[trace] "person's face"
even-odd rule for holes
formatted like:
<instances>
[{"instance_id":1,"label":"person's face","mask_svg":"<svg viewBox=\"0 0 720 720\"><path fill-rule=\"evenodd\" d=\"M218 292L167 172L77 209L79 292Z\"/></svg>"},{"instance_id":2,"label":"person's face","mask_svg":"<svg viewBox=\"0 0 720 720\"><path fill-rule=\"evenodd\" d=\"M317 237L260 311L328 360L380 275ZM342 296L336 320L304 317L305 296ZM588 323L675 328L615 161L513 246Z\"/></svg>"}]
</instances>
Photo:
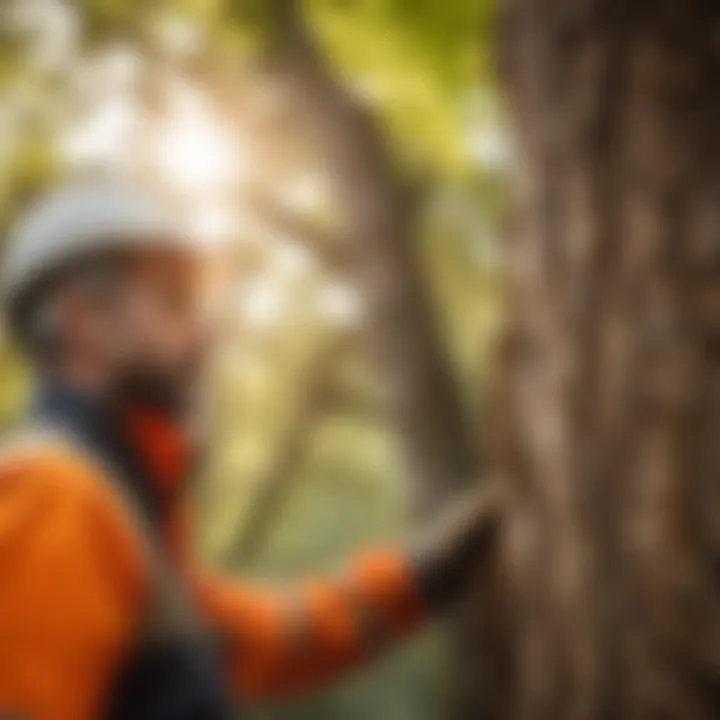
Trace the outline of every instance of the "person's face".
<instances>
[{"instance_id":1,"label":"person's face","mask_svg":"<svg viewBox=\"0 0 720 720\"><path fill-rule=\"evenodd\" d=\"M203 267L196 257L177 252L137 252L127 257L119 284L116 302L109 305L107 342L112 349L112 358L120 390L146 395L147 399L177 405L185 405L195 391L205 365L210 335L205 295Z\"/></svg>"},{"instance_id":2,"label":"person's face","mask_svg":"<svg viewBox=\"0 0 720 720\"><path fill-rule=\"evenodd\" d=\"M68 289L64 316L69 334L69 350L84 361L86 367L104 379L103 384L127 402L140 401L165 406L169 409L186 412L192 405L204 367L209 348L210 332L205 289L205 268L196 256L178 251L134 251L118 259L104 287L102 281L80 283Z\"/></svg>"}]
</instances>

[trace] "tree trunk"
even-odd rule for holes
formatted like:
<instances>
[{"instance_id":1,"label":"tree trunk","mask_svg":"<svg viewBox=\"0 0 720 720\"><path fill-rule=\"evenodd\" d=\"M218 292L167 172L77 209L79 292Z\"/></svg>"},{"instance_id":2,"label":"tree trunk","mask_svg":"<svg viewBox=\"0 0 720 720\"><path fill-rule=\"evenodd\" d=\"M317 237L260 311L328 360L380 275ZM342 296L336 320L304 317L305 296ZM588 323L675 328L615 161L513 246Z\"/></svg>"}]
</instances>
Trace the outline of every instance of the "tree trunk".
<instances>
[{"instance_id":1,"label":"tree trunk","mask_svg":"<svg viewBox=\"0 0 720 720\"><path fill-rule=\"evenodd\" d=\"M512 472L518 502L506 532L503 560L513 629L511 676L504 698L479 698L466 716L528 719L657 718L684 720L720 717L720 259L720 4L711 0L505 0L500 24L501 66L517 136L518 227L508 247L513 336L505 369L507 414L512 418Z\"/></svg>"},{"instance_id":2,"label":"tree trunk","mask_svg":"<svg viewBox=\"0 0 720 720\"><path fill-rule=\"evenodd\" d=\"M365 335L389 420L398 437L414 504L422 516L434 511L450 496L479 477L478 454L456 382L418 258L416 225L418 218L417 193L400 177L383 133L369 111L351 98L333 76L305 22L298 0L275 0L272 4L281 64L302 109L306 125L332 179L345 225L348 253L342 258L363 298L365 309ZM457 709L471 708L478 688L499 687L501 670L477 653L475 639L492 638L495 645L504 625L485 624L476 628L474 612L462 613L455 624L454 659L458 682ZM481 669L482 685L467 669ZM494 592L486 596L491 605L501 594Z\"/></svg>"},{"instance_id":3,"label":"tree trunk","mask_svg":"<svg viewBox=\"0 0 720 720\"><path fill-rule=\"evenodd\" d=\"M289 80L289 89L297 99L299 113L331 177L344 222L344 230L348 243L348 267L363 298L365 310L365 333L388 415L399 436L415 500L421 511L434 510L441 501L477 476L476 458L470 430L419 263L415 244L417 213L412 192L398 174L384 136L370 112L353 100L336 80L321 53L300 9L301 0L272 0L280 66Z\"/></svg>"}]
</instances>

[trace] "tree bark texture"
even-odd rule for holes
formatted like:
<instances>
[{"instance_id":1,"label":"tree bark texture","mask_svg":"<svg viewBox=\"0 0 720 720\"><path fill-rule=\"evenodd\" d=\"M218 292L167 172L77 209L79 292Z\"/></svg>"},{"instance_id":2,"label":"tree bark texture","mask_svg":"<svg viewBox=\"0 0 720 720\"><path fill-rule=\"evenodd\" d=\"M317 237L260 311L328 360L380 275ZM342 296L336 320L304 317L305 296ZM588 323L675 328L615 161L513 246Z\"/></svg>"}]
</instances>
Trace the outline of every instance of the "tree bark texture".
<instances>
[{"instance_id":1,"label":"tree bark texture","mask_svg":"<svg viewBox=\"0 0 720 720\"><path fill-rule=\"evenodd\" d=\"M500 20L500 63L517 140L517 230L508 241L510 334L503 370L503 414L511 419L509 465L517 499L502 542L503 597L498 604L510 610L510 657L497 692L467 702L465 718L695 720L720 716L720 5L710 0L504 0Z\"/></svg>"}]
</instances>

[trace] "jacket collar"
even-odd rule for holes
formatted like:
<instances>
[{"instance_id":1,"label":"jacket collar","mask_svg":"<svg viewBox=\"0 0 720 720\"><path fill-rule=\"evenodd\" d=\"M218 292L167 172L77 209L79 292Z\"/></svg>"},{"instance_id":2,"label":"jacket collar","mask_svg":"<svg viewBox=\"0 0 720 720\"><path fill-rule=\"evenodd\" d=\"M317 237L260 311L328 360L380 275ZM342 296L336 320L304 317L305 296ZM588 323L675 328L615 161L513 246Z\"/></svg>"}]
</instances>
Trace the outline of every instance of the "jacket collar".
<instances>
[{"instance_id":1,"label":"jacket collar","mask_svg":"<svg viewBox=\"0 0 720 720\"><path fill-rule=\"evenodd\" d=\"M180 425L160 412L150 408L139 408L127 412L124 417L124 426L128 438L147 465L149 471L161 492L166 496L172 496L184 485L192 465L193 453L187 434Z\"/></svg>"},{"instance_id":2,"label":"jacket collar","mask_svg":"<svg viewBox=\"0 0 720 720\"><path fill-rule=\"evenodd\" d=\"M73 436L80 446L96 456L122 479L153 521L162 522L176 499L182 492L191 467L193 454L185 433L170 419L157 412L141 408L121 409L88 392L54 383L48 383L39 388L34 405L33 416L42 423L56 426Z\"/></svg>"}]
</instances>

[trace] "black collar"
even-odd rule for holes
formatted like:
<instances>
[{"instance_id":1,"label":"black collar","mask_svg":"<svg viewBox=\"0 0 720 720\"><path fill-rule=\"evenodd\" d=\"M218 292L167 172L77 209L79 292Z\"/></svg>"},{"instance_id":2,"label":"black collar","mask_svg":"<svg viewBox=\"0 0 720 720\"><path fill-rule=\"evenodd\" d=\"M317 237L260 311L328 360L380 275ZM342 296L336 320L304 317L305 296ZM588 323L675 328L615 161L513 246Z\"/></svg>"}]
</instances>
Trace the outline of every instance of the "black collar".
<instances>
[{"instance_id":1,"label":"black collar","mask_svg":"<svg viewBox=\"0 0 720 720\"><path fill-rule=\"evenodd\" d=\"M38 392L33 406L32 419L39 424L69 434L81 449L97 459L125 485L128 491L153 525L159 527L163 518L163 508L156 484L151 476L147 465L129 439L123 423L117 412L101 399L89 393L57 384L45 384Z\"/></svg>"}]
</instances>

